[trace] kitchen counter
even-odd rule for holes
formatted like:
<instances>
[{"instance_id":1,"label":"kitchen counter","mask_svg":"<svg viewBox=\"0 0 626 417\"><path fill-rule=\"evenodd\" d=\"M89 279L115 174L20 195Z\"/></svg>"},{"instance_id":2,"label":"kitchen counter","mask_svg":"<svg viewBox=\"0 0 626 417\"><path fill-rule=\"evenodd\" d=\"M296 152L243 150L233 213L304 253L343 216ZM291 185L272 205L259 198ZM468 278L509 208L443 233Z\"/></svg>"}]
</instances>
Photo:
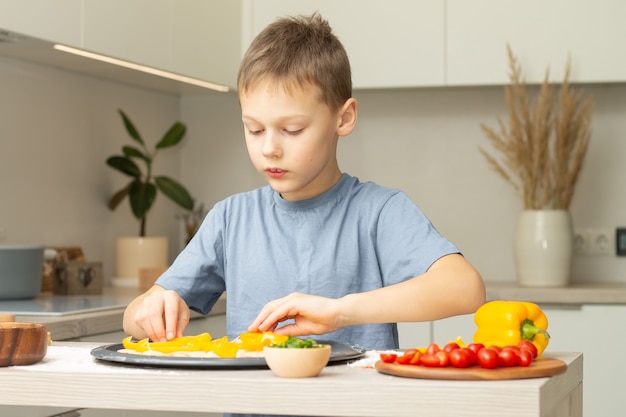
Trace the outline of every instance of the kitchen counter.
<instances>
[{"instance_id":1,"label":"kitchen counter","mask_svg":"<svg viewBox=\"0 0 626 417\"><path fill-rule=\"evenodd\" d=\"M127 288L104 288L102 297L108 299L107 303L88 302L97 298L99 296L58 296L51 293L42 293L33 300L23 300L23 303L33 304L35 302L43 307L40 313L33 311L24 314L22 309L15 311L7 310L0 300L0 312L15 313L15 320L19 322L34 322L46 324L53 340L69 340L99 334L121 331L124 310L127 304L140 293L137 289ZM209 315L225 314L226 308L226 298L224 294L217 302ZM49 306L53 304L63 304L66 311L56 310ZM71 299L73 302L53 303L54 298ZM192 312L192 318L198 318L203 316ZM12 305L21 301L12 301Z\"/></svg>"},{"instance_id":2,"label":"kitchen counter","mask_svg":"<svg viewBox=\"0 0 626 417\"><path fill-rule=\"evenodd\" d=\"M424 380L383 375L374 370L343 365L328 366L318 378L286 379L276 377L268 370L224 370L156 369L111 364L93 359L89 353L98 344L65 342L53 344L42 362L29 366L0 368L0 379L11 382L0 393L0 405L14 405L23 406L44 405L64 407L139 410L297 414L305 410L307 414L322 416L436 417L440 416L495 417L582 417L582 380L583 358L581 353L550 353L551 357L559 358L568 364L567 372L553 377L502 381L446 381Z\"/></svg>"},{"instance_id":3,"label":"kitchen counter","mask_svg":"<svg viewBox=\"0 0 626 417\"><path fill-rule=\"evenodd\" d=\"M119 301L119 305L110 306L106 308L93 308L76 311L66 314L51 315L47 313L38 314L23 314L15 312L17 321L30 321L44 323L48 326L54 340L66 340L79 338L97 334L121 331L123 314L126 304L140 293L136 289L118 288L104 288L103 297L114 297ZM563 288L530 288L520 287L513 283L487 283L487 301L496 299L529 301L541 304L579 305L584 304L618 304L626 305L626 285L611 284L575 285ZM224 294L218 301L210 315L225 314L226 306L226 298ZM48 292L36 297L41 302L56 297ZM202 317L194 312L194 318ZM0 302L0 312L4 311Z\"/></svg>"},{"instance_id":4,"label":"kitchen counter","mask_svg":"<svg viewBox=\"0 0 626 417\"><path fill-rule=\"evenodd\" d=\"M562 288L553 288L521 287L514 283L487 283L487 300L516 300L533 302L541 304L626 304L626 285L614 284L577 284Z\"/></svg>"}]
</instances>

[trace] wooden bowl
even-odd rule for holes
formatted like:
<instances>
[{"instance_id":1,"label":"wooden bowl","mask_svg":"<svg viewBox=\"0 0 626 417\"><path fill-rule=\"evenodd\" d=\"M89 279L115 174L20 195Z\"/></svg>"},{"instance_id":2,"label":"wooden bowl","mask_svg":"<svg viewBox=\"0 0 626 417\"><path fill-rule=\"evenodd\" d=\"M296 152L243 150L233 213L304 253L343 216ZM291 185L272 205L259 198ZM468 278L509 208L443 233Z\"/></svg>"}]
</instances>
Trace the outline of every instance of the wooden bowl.
<instances>
[{"instance_id":1,"label":"wooden bowl","mask_svg":"<svg viewBox=\"0 0 626 417\"><path fill-rule=\"evenodd\" d=\"M47 353L48 341L48 335L47 328L44 324L13 322L0 322L0 367L23 365L28 365L36 363L43 359Z\"/></svg>"},{"instance_id":2,"label":"wooden bowl","mask_svg":"<svg viewBox=\"0 0 626 417\"><path fill-rule=\"evenodd\" d=\"M328 364L331 352L331 345L319 345L318 347L310 348L296 348L264 347L264 357L268 366L276 376L291 378L314 377L319 375L324 367Z\"/></svg>"}]
</instances>

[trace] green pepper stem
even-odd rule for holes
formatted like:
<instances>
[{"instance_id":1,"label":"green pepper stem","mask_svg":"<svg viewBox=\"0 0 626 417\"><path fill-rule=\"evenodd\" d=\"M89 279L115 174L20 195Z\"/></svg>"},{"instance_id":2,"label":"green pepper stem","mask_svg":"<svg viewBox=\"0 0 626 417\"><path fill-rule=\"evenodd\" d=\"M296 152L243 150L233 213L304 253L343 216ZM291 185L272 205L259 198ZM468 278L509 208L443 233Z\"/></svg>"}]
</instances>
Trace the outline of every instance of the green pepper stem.
<instances>
[{"instance_id":1,"label":"green pepper stem","mask_svg":"<svg viewBox=\"0 0 626 417\"><path fill-rule=\"evenodd\" d=\"M520 329L521 339L526 340L533 341L536 334L542 334L547 339L551 338L546 330L539 328L535 326L533 321L527 319L521 322Z\"/></svg>"}]
</instances>

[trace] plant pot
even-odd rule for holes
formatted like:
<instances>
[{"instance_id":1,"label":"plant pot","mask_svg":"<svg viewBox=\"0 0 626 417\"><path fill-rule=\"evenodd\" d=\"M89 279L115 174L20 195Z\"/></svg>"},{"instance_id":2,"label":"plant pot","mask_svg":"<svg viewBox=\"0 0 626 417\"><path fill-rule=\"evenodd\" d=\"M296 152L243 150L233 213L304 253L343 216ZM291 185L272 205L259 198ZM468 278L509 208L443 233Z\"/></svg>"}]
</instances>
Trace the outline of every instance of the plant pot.
<instances>
[{"instance_id":1,"label":"plant pot","mask_svg":"<svg viewBox=\"0 0 626 417\"><path fill-rule=\"evenodd\" d=\"M121 237L116 239L116 277L113 281L113 286L127 286L137 287L139 274L140 270L146 268L165 268L168 264L168 242L167 237Z\"/></svg>"},{"instance_id":2,"label":"plant pot","mask_svg":"<svg viewBox=\"0 0 626 417\"><path fill-rule=\"evenodd\" d=\"M44 247L40 245L12 244L4 244L0 246L0 300L27 299L34 298L41 290L44 253Z\"/></svg>"},{"instance_id":3,"label":"plant pot","mask_svg":"<svg viewBox=\"0 0 626 417\"><path fill-rule=\"evenodd\" d=\"M566 210L525 210L519 215L515 236L514 251L518 284L525 287L564 287L569 285L571 278L573 251L573 229L570 213Z\"/></svg>"}]
</instances>

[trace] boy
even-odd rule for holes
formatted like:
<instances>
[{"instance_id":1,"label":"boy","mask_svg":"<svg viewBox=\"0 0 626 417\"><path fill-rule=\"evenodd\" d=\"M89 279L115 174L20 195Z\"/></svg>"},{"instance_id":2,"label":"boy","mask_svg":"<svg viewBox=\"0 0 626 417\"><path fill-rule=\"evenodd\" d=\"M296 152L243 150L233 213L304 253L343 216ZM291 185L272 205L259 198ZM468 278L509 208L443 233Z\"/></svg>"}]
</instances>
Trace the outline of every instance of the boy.
<instances>
[{"instance_id":1,"label":"boy","mask_svg":"<svg viewBox=\"0 0 626 417\"><path fill-rule=\"evenodd\" d=\"M189 319L190 309L207 314L223 292L227 291L227 335L231 339L246 331L269 331L297 336L315 335L372 349L398 348L397 321L431 321L453 315L472 313L485 301L485 289L480 275L449 241L441 236L426 217L403 192L360 181L340 171L336 157L338 137L350 135L357 121L357 101L352 97L350 66L345 50L324 20L317 16L279 19L258 35L243 58L238 77L238 90L247 147L252 163L270 185L248 192L234 195L214 205L197 234L151 289L131 302L124 315L124 330L135 337L163 341L182 336Z\"/></svg>"}]
</instances>

